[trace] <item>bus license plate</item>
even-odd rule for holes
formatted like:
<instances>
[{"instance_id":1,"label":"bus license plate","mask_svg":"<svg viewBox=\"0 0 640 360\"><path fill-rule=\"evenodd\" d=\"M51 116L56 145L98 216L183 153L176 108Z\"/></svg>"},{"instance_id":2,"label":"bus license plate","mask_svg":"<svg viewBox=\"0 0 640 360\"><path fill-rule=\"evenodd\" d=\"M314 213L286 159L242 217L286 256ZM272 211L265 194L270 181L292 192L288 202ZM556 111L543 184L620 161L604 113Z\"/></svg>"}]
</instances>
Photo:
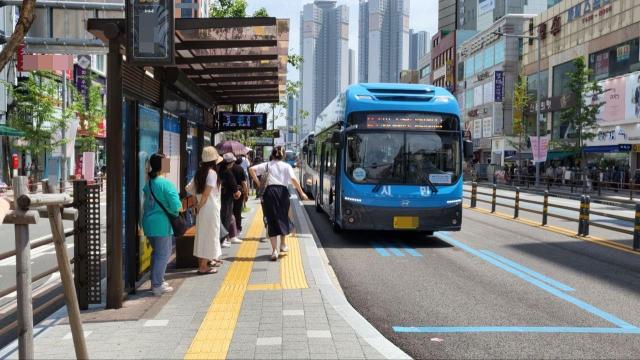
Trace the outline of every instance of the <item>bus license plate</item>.
<instances>
[{"instance_id":1,"label":"bus license plate","mask_svg":"<svg viewBox=\"0 0 640 360\"><path fill-rule=\"evenodd\" d=\"M395 216L394 219L394 229L417 229L419 225L419 218L417 217L401 216Z\"/></svg>"}]
</instances>

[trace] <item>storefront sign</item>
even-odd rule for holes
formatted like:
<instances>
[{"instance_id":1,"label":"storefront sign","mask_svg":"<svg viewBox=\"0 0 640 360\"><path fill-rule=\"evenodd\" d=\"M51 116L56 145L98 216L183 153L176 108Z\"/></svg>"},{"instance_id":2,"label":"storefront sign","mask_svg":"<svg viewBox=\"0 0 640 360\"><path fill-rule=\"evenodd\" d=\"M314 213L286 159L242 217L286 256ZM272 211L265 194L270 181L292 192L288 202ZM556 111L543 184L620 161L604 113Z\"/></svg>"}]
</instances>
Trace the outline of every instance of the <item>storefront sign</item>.
<instances>
[{"instance_id":1,"label":"storefront sign","mask_svg":"<svg viewBox=\"0 0 640 360\"><path fill-rule=\"evenodd\" d=\"M127 0L127 7L126 9L128 42L127 47L127 61L139 65L149 65L174 64L174 0Z\"/></svg>"},{"instance_id":2,"label":"storefront sign","mask_svg":"<svg viewBox=\"0 0 640 360\"><path fill-rule=\"evenodd\" d=\"M503 71L495 71L494 76L494 86L495 84L494 93L494 101L497 102L502 102L504 94L504 75Z\"/></svg>"},{"instance_id":3,"label":"storefront sign","mask_svg":"<svg viewBox=\"0 0 640 360\"><path fill-rule=\"evenodd\" d=\"M593 138L585 140L585 145L590 146L614 146L636 142L640 142L640 127L636 126L636 124L625 124L627 125L607 126L600 127L593 131L595 132Z\"/></svg>"},{"instance_id":4,"label":"storefront sign","mask_svg":"<svg viewBox=\"0 0 640 360\"><path fill-rule=\"evenodd\" d=\"M632 147L632 151L635 152L640 152L640 144L633 144Z\"/></svg>"},{"instance_id":5,"label":"storefront sign","mask_svg":"<svg viewBox=\"0 0 640 360\"><path fill-rule=\"evenodd\" d=\"M250 142L251 140L255 145L260 146L273 146L274 142L274 140L273 138L265 137L260 137L258 138L250 138Z\"/></svg>"},{"instance_id":6,"label":"storefront sign","mask_svg":"<svg viewBox=\"0 0 640 360\"><path fill-rule=\"evenodd\" d=\"M433 79L434 81L442 77L446 76L446 66L442 66L439 68L434 70L433 73Z\"/></svg>"},{"instance_id":7,"label":"storefront sign","mask_svg":"<svg viewBox=\"0 0 640 360\"><path fill-rule=\"evenodd\" d=\"M479 140L478 144L478 148L481 149L491 149L492 142L490 138L483 138Z\"/></svg>"},{"instance_id":8,"label":"storefront sign","mask_svg":"<svg viewBox=\"0 0 640 360\"><path fill-rule=\"evenodd\" d=\"M480 119L475 119L473 125L473 137L474 139L478 139L482 138L482 120Z\"/></svg>"},{"instance_id":9,"label":"storefront sign","mask_svg":"<svg viewBox=\"0 0 640 360\"><path fill-rule=\"evenodd\" d=\"M635 72L623 76L605 80L598 82L605 92L595 100L604 103L598 114L598 125L611 125L625 123L634 123L640 121L640 72ZM590 97L588 100L594 101Z\"/></svg>"},{"instance_id":10,"label":"storefront sign","mask_svg":"<svg viewBox=\"0 0 640 360\"><path fill-rule=\"evenodd\" d=\"M488 117L490 118L486 118L482 119L482 137L484 138L488 138L492 136L493 124L492 118Z\"/></svg>"},{"instance_id":11,"label":"storefront sign","mask_svg":"<svg viewBox=\"0 0 640 360\"><path fill-rule=\"evenodd\" d=\"M489 71L484 71L478 74L477 73L476 80L477 82L481 81L487 78L491 75Z\"/></svg>"},{"instance_id":12,"label":"storefront sign","mask_svg":"<svg viewBox=\"0 0 640 360\"><path fill-rule=\"evenodd\" d=\"M570 94L565 94L565 95L553 97L541 100L539 105L540 107L540 112L543 113L559 111L571 106L575 103L575 98ZM529 105L528 111L531 113L536 113L535 101Z\"/></svg>"},{"instance_id":13,"label":"storefront sign","mask_svg":"<svg viewBox=\"0 0 640 360\"><path fill-rule=\"evenodd\" d=\"M88 76L90 71L91 63L91 55L78 55L77 59L76 78L76 87L81 94L86 98L88 94L89 82Z\"/></svg>"},{"instance_id":14,"label":"storefront sign","mask_svg":"<svg viewBox=\"0 0 640 360\"><path fill-rule=\"evenodd\" d=\"M553 19L551 29L550 31L552 35L556 36L560 33L561 29L561 17L559 16L555 16Z\"/></svg>"},{"instance_id":15,"label":"storefront sign","mask_svg":"<svg viewBox=\"0 0 640 360\"><path fill-rule=\"evenodd\" d=\"M548 152L550 135L546 135L538 137L534 136L529 136L530 140L533 157L534 162L546 162Z\"/></svg>"},{"instance_id":16,"label":"storefront sign","mask_svg":"<svg viewBox=\"0 0 640 360\"><path fill-rule=\"evenodd\" d=\"M607 13L612 11L611 6L605 9L605 6L610 5L614 0L585 0L580 2L576 5L569 8L567 12L567 24L582 17L583 22L587 22L593 20L594 17L602 16ZM597 13L594 12L598 9Z\"/></svg>"}]
</instances>

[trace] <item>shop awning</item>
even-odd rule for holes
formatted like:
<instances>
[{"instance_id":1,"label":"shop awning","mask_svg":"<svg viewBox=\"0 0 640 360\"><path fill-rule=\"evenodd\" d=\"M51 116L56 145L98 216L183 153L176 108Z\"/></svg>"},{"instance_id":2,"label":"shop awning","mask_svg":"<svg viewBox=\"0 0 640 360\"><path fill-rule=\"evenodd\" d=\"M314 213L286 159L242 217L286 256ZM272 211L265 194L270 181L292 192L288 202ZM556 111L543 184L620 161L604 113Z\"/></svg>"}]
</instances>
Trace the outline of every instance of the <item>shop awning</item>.
<instances>
[{"instance_id":1,"label":"shop awning","mask_svg":"<svg viewBox=\"0 0 640 360\"><path fill-rule=\"evenodd\" d=\"M20 131L5 125L0 125L0 136L19 137L24 136L24 133Z\"/></svg>"},{"instance_id":2,"label":"shop awning","mask_svg":"<svg viewBox=\"0 0 640 360\"><path fill-rule=\"evenodd\" d=\"M584 153L608 153L623 152L627 152L631 151L632 146L629 144L618 144L616 145L594 146L588 146L584 148Z\"/></svg>"},{"instance_id":3,"label":"shop awning","mask_svg":"<svg viewBox=\"0 0 640 360\"><path fill-rule=\"evenodd\" d=\"M547 160L559 160L576 155L576 153L572 151L549 151L547 155Z\"/></svg>"},{"instance_id":4,"label":"shop awning","mask_svg":"<svg viewBox=\"0 0 640 360\"><path fill-rule=\"evenodd\" d=\"M175 18L175 65L162 67L170 72L180 72L180 76L173 73L172 78L189 79L189 84L186 88L195 87L207 94L211 102L216 105L271 103L278 102L285 94L288 57L289 20L270 17L256 18ZM104 42L109 42L103 33L107 27L117 21L119 28L124 29L124 19L89 19L88 30Z\"/></svg>"}]
</instances>

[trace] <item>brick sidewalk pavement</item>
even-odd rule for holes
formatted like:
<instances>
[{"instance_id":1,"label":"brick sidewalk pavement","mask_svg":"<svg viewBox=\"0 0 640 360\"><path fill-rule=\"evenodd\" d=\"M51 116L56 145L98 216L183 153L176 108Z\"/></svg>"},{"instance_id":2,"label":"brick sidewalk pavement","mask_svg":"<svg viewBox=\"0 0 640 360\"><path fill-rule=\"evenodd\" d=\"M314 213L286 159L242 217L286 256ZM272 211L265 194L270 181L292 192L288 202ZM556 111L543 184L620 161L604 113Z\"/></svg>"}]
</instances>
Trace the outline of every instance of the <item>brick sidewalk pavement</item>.
<instances>
[{"instance_id":1,"label":"brick sidewalk pavement","mask_svg":"<svg viewBox=\"0 0 640 360\"><path fill-rule=\"evenodd\" d=\"M331 279L299 201L295 200L291 204L298 234L289 238L290 252L277 262L269 262L270 244L262 239L264 232L260 207L256 202L251 203L252 210L244 221L243 243L224 250L225 262L218 274L198 276L192 271L170 270L166 279L176 291L162 297L152 297L147 283L118 310L104 310L104 305L82 312L84 330L90 357L131 359L170 358L214 359L222 358L239 359L289 358L294 359L350 359L409 358L406 354L389 342L350 306ZM66 317L64 308L36 326L35 355L38 359L75 358L73 343ZM16 341L0 351L0 359L18 359Z\"/></svg>"}]
</instances>

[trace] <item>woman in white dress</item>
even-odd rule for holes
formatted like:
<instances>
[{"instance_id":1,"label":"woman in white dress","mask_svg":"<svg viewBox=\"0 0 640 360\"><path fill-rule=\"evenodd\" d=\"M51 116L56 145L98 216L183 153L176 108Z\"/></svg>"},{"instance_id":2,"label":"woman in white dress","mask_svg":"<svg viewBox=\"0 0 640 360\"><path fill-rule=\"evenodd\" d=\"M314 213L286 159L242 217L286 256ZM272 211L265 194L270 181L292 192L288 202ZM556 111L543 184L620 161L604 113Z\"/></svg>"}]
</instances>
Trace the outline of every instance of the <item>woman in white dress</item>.
<instances>
[{"instance_id":1,"label":"woman in white dress","mask_svg":"<svg viewBox=\"0 0 640 360\"><path fill-rule=\"evenodd\" d=\"M208 146L203 149L202 158L202 162L194 177L186 187L187 192L196 196L197 200L196 234L194 244L194 251L193 255L198 258L198 274L203 275L216 273L217 269L208 267L211 260L214 266L220 266L222 261L218 258L221 256L220 235L220 187L216 171L216 167L222 160L217 151L214 147Z\"/></svg>"}]
</instances>

